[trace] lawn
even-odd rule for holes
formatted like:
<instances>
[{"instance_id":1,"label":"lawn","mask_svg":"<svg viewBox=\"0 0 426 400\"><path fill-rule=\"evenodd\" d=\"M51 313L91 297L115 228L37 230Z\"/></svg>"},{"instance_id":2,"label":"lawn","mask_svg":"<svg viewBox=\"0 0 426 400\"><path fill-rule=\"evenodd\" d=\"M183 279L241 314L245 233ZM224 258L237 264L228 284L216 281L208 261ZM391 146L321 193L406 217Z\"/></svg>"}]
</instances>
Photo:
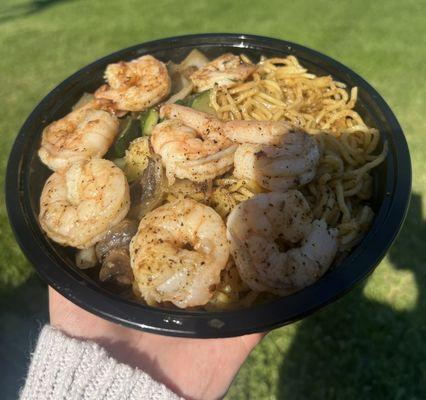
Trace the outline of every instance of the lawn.
<instances>
[{"instance_id":1,"label":"lawn","mask_svg":"<svg viewBox=\"0 0 426 400\"><path fill-rule=\"evenodd\" d=\"M161 37L198 32L244 32L272 36L300 43L325 53L349 66L363 76L382 94L396 114L405 132L411 151L413 166L413 198L405 226L388 255L368 281L336 303L296 324L272 332L254 352L241 370L228 395L228 399L422 399L426 398L426 256L424 249L426 237L425 205L426 175L420 167L426 154L425 119L426 36L424 32L426 5L425 0L355 1L288 1L270 0L266 2L229 1L225 0L184 2L178 0L134 1L32 0L2 0L0 10L0 180L2 186L9 151L19 127L37 102L57 84L77 69L105 54L141 42ZM2 398L13 399L22 380L30 347L37 335L37 329L47 318L45 288L19 250L9 227L2 193L0 203L0 352Z\"/></svg>"}]
</instances>

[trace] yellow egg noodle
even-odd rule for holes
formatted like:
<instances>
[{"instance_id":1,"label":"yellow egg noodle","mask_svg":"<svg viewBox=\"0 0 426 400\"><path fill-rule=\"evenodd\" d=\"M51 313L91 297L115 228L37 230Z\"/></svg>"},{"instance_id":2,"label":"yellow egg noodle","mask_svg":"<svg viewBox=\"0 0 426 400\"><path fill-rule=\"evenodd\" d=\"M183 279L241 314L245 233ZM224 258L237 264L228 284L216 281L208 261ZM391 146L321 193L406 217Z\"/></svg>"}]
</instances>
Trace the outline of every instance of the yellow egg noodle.
<instances>
[{"instance_id":1,"label":"yellow egg noodle","mask_svg":"<svg viewBox=\"0 0 426 400\"><path fill-rule=\"evenodd\" d=\"M357 99L357 87L352 88L348 94L345 84L333 80L331 76L317 76L308 72L293 55L283 58L261 58L256 71L249 80L229 88L216 87L211 91L210 102L221 120L248 120L269 121L285 120L303 129L314 136L320 147L322 155L315 179L304 187L300 188L310 203L315 217L325 219L329 226L339 228L339 250L344 254L358 243L370 226L374 216L372 209L364 203L372 196L373 179L370 173L371 169L379 165L387 156L387 142L379 154L375 154L378 147L380 136L378 130L367 126L361 117L354 109ZM215 200L211 205L224 217L236 204L253 196L260 189L248 186L247 183L231 176L214 180L213 186L218 188ZM236 300L225 295L233 283L234 289L238 289L239 280L230 278L228 283L221 283L225 290L216 295L214 300L229 304ZM243 299L242 306L247 306L247 300L255 300L255 295L248 294ZM244 62L249 62L249 58L243 57Z\"/></svg>"}]
</instances>

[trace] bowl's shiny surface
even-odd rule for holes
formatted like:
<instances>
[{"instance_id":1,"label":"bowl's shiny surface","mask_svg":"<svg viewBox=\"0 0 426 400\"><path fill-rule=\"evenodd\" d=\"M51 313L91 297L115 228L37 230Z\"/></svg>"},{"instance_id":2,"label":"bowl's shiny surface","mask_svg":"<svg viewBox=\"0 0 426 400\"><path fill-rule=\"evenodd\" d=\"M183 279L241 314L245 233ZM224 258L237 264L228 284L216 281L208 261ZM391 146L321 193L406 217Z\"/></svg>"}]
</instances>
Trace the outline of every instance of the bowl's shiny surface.
<instances>
[{"instance_id":1,"label":"bowl's shiny surface","mask_svg":"<svg viewBox=\"0 0 426 400\"><path fill-rule=\"evenodd\" d=\"M409 201L411 182L411 166L407 144L395 116L381 97L369 84L351 70L328 57L299 45L275 39L241 34L204 34L169 38L138 45L107 56L83 68L67 79L46 96L30 115L18 134L9 159L6 181L6 199L10 221L17 239L24 253L47 282L71 301L92 312L113 321L135 328L167 335L194 337L220 337L233 336L271 329L297 320L337 299L374 270L395 238L403 222ZM282 56L293 54L311 71L319 75L331 74L334 79L359 88L357 110L368 124L380 129L382 141L387 140L389 144L389 154L385 163L374 171L375 188L372 206L376 213L373 225L363 240L345 259L337 268L331 271L315 284L290 296L244 310L210 313L206 312L150 308L125 299L102 288L90 277L74 267L73 252L50 241L42 232L37 220L40 193L50 171L42 165L37 156L41 133L45 125L67 114L83 92L91 92L103 83L103 73L107 64L121 60L130 60L148 53L164 61L171 60L179 62L192 48L199 48L211 58L227 51L238 53L244 52L254 60L261 56Z\"/></svg>"}]
</instances>

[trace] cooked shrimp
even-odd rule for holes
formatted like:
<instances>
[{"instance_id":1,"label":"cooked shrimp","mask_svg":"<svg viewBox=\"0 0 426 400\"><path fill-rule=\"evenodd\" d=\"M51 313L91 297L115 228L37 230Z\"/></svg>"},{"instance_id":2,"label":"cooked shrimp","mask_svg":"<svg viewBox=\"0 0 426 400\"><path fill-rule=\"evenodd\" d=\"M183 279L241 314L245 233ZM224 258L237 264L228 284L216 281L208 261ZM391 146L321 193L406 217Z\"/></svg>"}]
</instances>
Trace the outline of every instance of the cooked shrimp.
<instances>
[{"instance_id":1,"label":"cooked shrimp","mask_svg":"<svg viewBox=\"0 0 426 400\"><path fill-rule=\"evenodd\" d=\"M174 104L163 105L160 111L160 116L171 118L155 126L151 136L151 143L155 153L160 154L170 184L173 184L175 177L182 179L189 179L196 182L200 182L211 179L224 173L233 166L233 156L237 146L232 144L222 133L222 122L207 114Z\"/></svg>"},{"instance_id":2,"label":"cooked shrimp","mask_svg":"<svg viewBox=\"0 0 426 400\"><path fill-rule=\"evenodd\" d=\"M250 288L256 291L267 291L280 295L284 295L312 284L322 276L331 264L337 252L337 230L328 228L325 222L321 220L312 221L312 216L309 205L302 194L295 189L284 193L273 192L265 194L260 194L238 205L230 214L227 221L227 234L232 254L241 277Z\"/></svg>"},{"instance_id":3,"label":"cooked shrimp","mask_svg":"<svg viewBox=\"0 0 426 400\"><path fill-rule=\"evenodd\" d=\"M224 131L224 135L234 142L242 144L248 143L270 145L277 145L281 144L285 135L294 130L292 125L285 121L251 121L236 120L232 121L226 122L226 128Z\"/></svg>"},{"instance_id":4,"label":"cooked shrimp","mask_svg":"<svg viewBox=\"0 0 426 400\"><path fill-rule=\"evenodd\" d=\"M115 104L112 100L103 99L94 97L94 94L83 94L82 98L72 107L73 111L79 109L88 109L86 108L101 110L105 111L114 116L120 118L126 115L127 111L118 110ZM89 96L93 96L91 100Z\"/></svg>"},{"instance_id":5,"label":"cooked shrimp","mask_svg":"<svg viewBox=\"0 0 426 400\"><path fill-rule=\"evenodd\" d=\"M105 99L113 101L117 109L128 111L142 111L158 103L169 95L171 85L171 81L166 68L166 65L148 54L137 59L127 62L120 62L108 65L105 72L105 78L108 84L100 87L95 93L95 97L99 99Z\"/></svg>"},{"instance_id":6,"label":"cooked shrimp","mask_svg":"<svg viewBox=\"0 0 426 400\"><path fill-rule=\"evenodd\" d=\"M211 143L217 151L221 150L232 145L232 142L226 138L224 130L225 122L220 120L214 116L210 114L195 110L189 107L182 106L177 104L166 104L160 108L160 117L179 120L185 125L193 129L203 136L203 137L211 139Z\"/></svg>"},{"instance_id":7,"label":"cooked shrimp","mask_svg":"<svg viewBox=\"0 0 426 400\"><path fill-rule=\"evenodd\" d=\"M131 263L137 288L148 304L171 302L181 308L204 305L210 300L217 285L220 281L220 273L225 268L229 255L229 248L226 238L226 228L221 218L214 210L191 199L182 199L164 205L147 214L140 222L138 232L133 238L130 245Z\"/></svg>"},{"instance_id":8,"label":"cooked shrimp","mask_svg":"<svg viewBox=\"0 0 426 400\"><path fill-rule=\"evenodd\" d=\"M117 118L105 111L91 107L86 105L71 112L61 119L50 124L43 130L42 137L41 146L38 153L41 161L54 171L68 167L72 163L79 160L87 160L93 158L101 158L108 150L117 135L119 127L119 123Z\"/></svg>"},{"instance_id":9,"label":"cooked shrimp","mask_svg":"<svg viewBox=\"0 0 426 400\"><path fill-rule=\"evenodd\" d=\"M320 151L316 141L307 134L303 132L290 132L283 137L283 143L278 146L268 146L252 144L241 144L235 153L234 160L234 176L240 179L254 180L259 186L272 191L285 191L291 188L308 183L314 178L320 157Z\"/></svg>"},{"instance_id":10,"label":"cooked shrimp","mask_svg":"<svg viewBox=\"0 0 426 400\"><path fill-rule=\"evenodd\" d=\"M228 147L231 142L276 145L281 144L285 135L290 131L294 130L293 126L284 121L245 121L241 120L229 121L222 121L213 115L195 110L191 108L175 104L168 104L161 107L160 113L161 117L178 119L186 125L191 127L196 130L203 133L219 143L225 143Z\"/></svg>"},{"instance_id":11,"label":"cooked shrimp","mask_svg":"<svg viewBox=\"0 0 426 400\"><path fill-rule=\"evenodd\" d=\"M63 245L82 249L90 247L100 240L110 228L120 222L127 214L130 204L129 187L124 173L110 161L103 159L95 159L88 161L78 161L72 164L68 169L55 172L47 180L41 195L39 220L42 228L51 239Z\"/></svg>"},{"instance_id":12,"label":"cooked shrimp","mask_svg":"<svg viewBox=\"0 0 426 400\"><path fill-rule=\"evenodd\" d=\"M244 62L241 58L242 57L227 53L213 60L190 75L190 78L198 91L201 92L212 88L216 84L222 87L229 87L245 80L255 71L256 67L255 65Z\"/></svg>"}]
</instances>

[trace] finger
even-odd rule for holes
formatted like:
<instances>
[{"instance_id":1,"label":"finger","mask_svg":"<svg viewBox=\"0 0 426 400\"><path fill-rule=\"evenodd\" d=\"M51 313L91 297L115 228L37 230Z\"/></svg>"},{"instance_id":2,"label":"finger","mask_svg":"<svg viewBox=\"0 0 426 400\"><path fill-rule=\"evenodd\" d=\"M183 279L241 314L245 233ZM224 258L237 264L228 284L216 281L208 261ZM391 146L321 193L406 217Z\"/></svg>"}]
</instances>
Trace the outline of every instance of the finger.
<instances>
[{"instance_id":1,"label":"finger","mask_svg":"<svg viewBox=\"0 0 426 400\"><path fill-rule=\"evenodd\" d=\"M49 308L50 316L51 320L55 318L59 315L65 316L63 314L78 313L82 311L82 310L51 287L49 286L48 290L49 298Z\"/></svg>"},{"instance_id":2,"label":"finger","mask_svg":"<svg viewBox=\"0 0 426 400\"><path fill-rule=\"evenodd\" d=\"M243 336L242 339L248 351L250 351L265 337L268 332L263 332L259 333L256 333Z\"/></svg>"},{"instance_id":3,"label":"finger","mask_svg":"<svg viewBox=\"0 0 426 400\"><path fill-rule=\"evenodd\" d=\"M68 333L76 336L86 329L87 326L98 326L102 323L106 323L107 322L76 305L64 297L51 287L49 287L49 306L50 320L51 324Z\"/></svg>"}]
</instances>

